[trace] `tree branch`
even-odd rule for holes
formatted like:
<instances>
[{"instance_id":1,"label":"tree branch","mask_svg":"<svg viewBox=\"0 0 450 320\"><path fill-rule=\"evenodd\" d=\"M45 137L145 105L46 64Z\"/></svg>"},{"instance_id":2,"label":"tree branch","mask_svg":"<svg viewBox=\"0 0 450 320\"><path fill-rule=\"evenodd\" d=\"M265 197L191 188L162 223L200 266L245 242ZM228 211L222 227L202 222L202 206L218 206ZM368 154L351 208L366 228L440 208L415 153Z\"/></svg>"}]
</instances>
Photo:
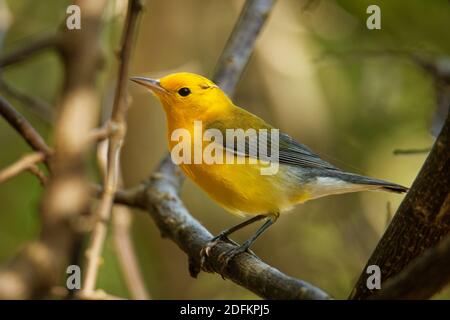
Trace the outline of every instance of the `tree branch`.
<instances>
[{"instance_id":1,"label":"tree branch","mask_svg":"<svg viewBox=\"0 0 450 320\"><path fill-rule=\"evenodd\" d=\"M449 236L437 246L428 250L424 254L413 261L400 273L396 276L388 280L382 289L370 298L376 299L428 299L450 282L450 274L449 270L450 262L450 238ZM445 210L450 210L450 196L446 200Z\"/></svg>"},{"instance_id":2,"label":"tree branch","mask_svg":"<svg viewBox=\"0 0 450 320\"><path fill-rule=\"evenodd\" d=\"M233 96L235 88L247 64L253 49L253 45L276 1L274 0L247 0L242 11L238 21L235 26L220 58L215 73L214 80L229 96Z\"/></svg>"},{"instance_id":3,"label":"tree branch","mask_svg":"<svg viewBox=\"0 0 450 320\"><path fill-rule=\"evenodd\" d=\"M377 265L381 268L383 282L398 274L413 260L429 248L435 246L446 236L450 233L450 212L449 208L450 178L450 154L448 149L450 144L450 115L448 112L446 122L430 153L411 188L396 213L392 221L369 260L351 294L350 299L364 299L374 293L366 287L367 275L365 271L368 265ZM419 292L409 291L408 296L420 295L425 298L425 293L414 287ZM432 292L428 290L427 294L431 297Z\"/></svg>"},{"instance_id":4,"label":"tree branch","mask_svg":"<svg viewBox=\"0 0 450 320\"><path fill-rule=\"evenodd\" d=\"M115 205L113 208L113 237L119 263L121 267L123 276L132 299L141 300L149 300L151 297L145 285L145 283L134 247L131 235L132 229L132 220L134 216L131 211L127 206Z\"/></svg>"},{"instance_id":5,"label":"tree branch","mask_svg":"<svg viewBox=\"0 0 450 320\"><path fill-rule=\"evenodd\" d=\"M209 242L212 236L199 222L190 215L178 195L179 189L183 180L183 176L179 168L173 165L171 158L167 157L148 181L130 190L117 192L116 202L141 208L150 214L164 237L168 237L173 241L188 255L191 275L196 276L200 270L200 252ZM228 268L224 269L220 258L221 254L230 250L232 245L221 241L213 247L208 258L209 271L213 271L248 289L261 297L271 299L330 299L329 295L304 281L293 278L266 264L253 255L246 253L237 256L229 263Z\"/></svg>"},{"instance_id":6,"label":"tree branch","mask_svg":"<svg viewBox=\"0 0 450 320\"><path fill-rule=\"evenodd\" d=\"M117 131L114 129L110 122L107 122L104 126L96 128L95 128L90 132L89 139L93 142L102 142L108 138Z\"/></svg>"},{"instance_id":7,"label":"tree branch","mask_svg":"<svg viewBox=\"0 0 450 320\"><path fill-rule=\"evenodd\" d=\"M0 113L11 126L23 137L33 150L41 152L47 157L52 154L51 150L41 136L26 119L9 104L4 98L0 97Z\"/></svg>"},{"instance_id":8,"label":"tree branch","mask_svg":"<svg viewBox=\"0 0 450 320\"><path fill-rule=\"evenodd\" d=\"M110 218L114 196L114 194L117 188L119 169L120 151L122 146L126 130L126 114L127 108L126 93L128 78L129 62L138 18L142 8L142 4L140 0L129 0L127 15L125 23L120 54L119 74L111 119L111 125L119 129L109 138L107 164L106 173L104 179L104 189L96 213L97 222L94 227L90 243L87 250L87 265L83 288L83 294L89 294L94 291L97 277L100 258L107 232L107 227L106 223Z\"/></svg>"},{"instance_id":9,"label":"tree branch","mask_svg":"<svg viewBox=\"0 0 450 320\"><path fill-rule=\"evenodd\" d=\"M113 236L118 260L121 267L123 276L130 294L133 299L142 300L147 300L151 298L146 288L145 284L134 248L131 235L131 229L132 221L134 216L131 211L127 206L119 205L115 205L112 209L112 219ZM106 172L107 159L108 141L102 141L97 148L97 156L100 173L104 176ZM119 171L119 177L118 186L122 188L123 182L121 173ZM100 190L99 195L103 194Z\"/></svg>"},{"instance_id":10,"label":"tree branch","mask_svg":"<svg viewBox=\"0 0 450 320\"><path fill-rule=\"evenodd\" d=\"M42 183L45 183L41 174L35 171L35 166L36 164L45 160L45 155L40 152L36 153L30 154L23 157L11 165L4 169L0 171L0 183L2 183L16 175L24 171L28 170L37 176Z\"/></svg>"},{"instance_id":11,"label":"tree branch","mask_svg":"<svg viewBox=\"0 0 450 320\"><path fill-rule=\"evenodd\" d=\"M48 181L48 177L45 174L39 167L37 164L32 164L28 169L29 172L36 176L39 180L42 186L46 186Z\"/></svg>"},{"instance_id":12,"label":"tree branch","mask_svg":"<svg viewBox=\"0 0 450 320\"><path fill-rule=\"evenodd\" d=\"M42 37L31 42L25 46L12 51L4 56L0 58L0 68L1 68L24 61L37 53L47 49L58 47L60 43L60 39L59 34L51 34Z\"/></svg>"},{"instance_id":13,"label":"tree branch","mask_svg":"<svg viewBox=\"0 0 450 320\"><path fill-rule=\"evenodd\" d=\"M393 152L394 155L413 155L429 153L431 150L431 148L416 148L412 149L395 149Z\"/></svg>"},{"instance_id":14,"label":"tree branch","mask_svg":"<svg viewBox=\"0 0 450 320\"><path fill-rule=\"evenodd\" d=\"M52 123L54 116L54 112L52 108L47 104L39 99L29 95L19 90L12 86L7 83L0 76L0 90L4 92L7 95L14 99L18 100L23 106L28 107L28 109L41 119L48 123Z\"/></svg>"}]
</instances>

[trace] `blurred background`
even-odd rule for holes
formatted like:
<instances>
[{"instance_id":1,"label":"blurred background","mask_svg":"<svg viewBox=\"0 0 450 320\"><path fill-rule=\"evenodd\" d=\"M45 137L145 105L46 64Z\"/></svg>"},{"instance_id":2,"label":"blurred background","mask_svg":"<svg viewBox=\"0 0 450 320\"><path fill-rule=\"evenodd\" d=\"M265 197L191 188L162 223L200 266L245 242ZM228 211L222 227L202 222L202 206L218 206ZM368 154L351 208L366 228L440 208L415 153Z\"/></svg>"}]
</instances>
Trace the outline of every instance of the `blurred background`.
<instances>
[{"instance_id":1,"label":"blurred background","mask_svg":"<svg viewBox=\"0 0 450 320\"><path fill-rule=\"evenodd\" d=\"M432 133L437 104L436 85L433 76L410 58L414 54L450 69L450 3L445 0L424 1L420 0L324 0L318 1L282 0L277 3L257 43L256 49L238 87L234 101L300 141L340 168L410 186L427 154L393 155L396 149L430 148L434 139ZM264 261L290 275L313 283L338 298L347 297L372 251L402 199L402 195L377 192L365 192L324 198L299 206L281 218L254 246L254 250ZM147 0L131 64L132 75L160 76L176 71L189 71L212 77L215 65L245 1L197 0ZM189 276L187 258L171 241L162 239L152 220L143 212L135 211L132 235L147 289L154 299L238 299L257 298L254 294L216 275L201 273L196 280ZM148 177L166 151L165 117L159 103L143 89L130 83L131 106L128 115L128 131L122 155L122 169L126 186L131 187ZM34 176L24 173L0 185L0 263L5 262L28 241L36 237L40 229L38 209L43 189ZM68 1L0 0L0 52L9 52L37 37L56 31L65 20ZM0 75L6 83L50 105L56 104L63 76L61 63L55 53L47 51L20 64L0 71ZM110 108L117 71L115 55L119 43L127 1L111 0L105 13L101 40L106 62L98 82L106 109ZM182 191L182 197L191 213L214 234L240 221L213 202L194 184L187 180ZM129 297L118 262L113 240L109 236L104 253L104 261L100 269L98 288L116 296ZM29 151L23 140L4 120L0 118L0 168L7 166ZM9 99L51 143L52 126L0 89L0 94ZM381 30L368 30L366 9L372 3L381 7ZM232 236L237 241L243 241L255 230L250 228ZM91 169L93 179L99 180L94 154ZM435 298L450 298L450 287Z\"/></svg>"}]
</instances>

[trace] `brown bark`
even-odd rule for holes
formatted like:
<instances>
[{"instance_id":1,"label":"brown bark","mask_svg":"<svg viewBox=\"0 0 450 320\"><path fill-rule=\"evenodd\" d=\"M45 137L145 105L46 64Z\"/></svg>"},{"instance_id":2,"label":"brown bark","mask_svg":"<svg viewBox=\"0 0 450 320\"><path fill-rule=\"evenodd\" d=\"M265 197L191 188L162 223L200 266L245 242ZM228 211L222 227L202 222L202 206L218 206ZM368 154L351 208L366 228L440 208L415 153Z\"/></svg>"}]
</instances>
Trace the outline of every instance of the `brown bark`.
<instances>
[{"instance_id":1,"label":"brown bark","mask_svg":"<svg viewBox=\"0 0 450 320\"><path fill-rule=\"evenodd\" d=\"M409 263L422 254L429 248L436 246L450 231L450 203L449 199L450 187L450 118L448 113L446 122L421 170L386 231L369 260L353 290L350 296L351 299L364 299L375 293L367 288L366 281L369 275L365 272L368 265L377 265L381 268L382 280L382 289L384 282L401 272ZM406 295L397 297L418 297L427 298L431 296L431 292L421 292L420 288L415 288L416 292L410 292Z\"/></svg>"},{"instance_id":2,"label":"brown bark","mask_svg":"<svg viewBox=\"0 0 450 320\"><path fill-rule=\"evenodd\" d=\"M428 250L420 257L416 259L409 265L398 275L388 280L381 290L372 296L373 299L425 299L430 297L444 288L444 286L450 282L450 274L449 270L450 262L450 237L448 236L436 247ZM447 197L447 202L450 200Z\"/></svg>"}]
</instances>

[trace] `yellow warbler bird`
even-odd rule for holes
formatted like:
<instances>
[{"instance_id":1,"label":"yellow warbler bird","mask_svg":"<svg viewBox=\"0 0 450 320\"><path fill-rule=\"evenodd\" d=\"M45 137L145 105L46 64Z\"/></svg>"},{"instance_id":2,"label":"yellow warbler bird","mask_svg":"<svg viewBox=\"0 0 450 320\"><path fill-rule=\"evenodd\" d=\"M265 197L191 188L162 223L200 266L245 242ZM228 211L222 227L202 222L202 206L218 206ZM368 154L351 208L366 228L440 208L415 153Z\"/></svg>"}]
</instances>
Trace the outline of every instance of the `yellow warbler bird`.
<instances>
[{"instance_id":1,"label":"yellow warbler bird","mask_svg":"<svg viewBox=\"0 0 450 320\"><path fill-rule=\"evenodd\" d=\"M251 238L239 247L234 248L229 254L230 258L239 253L247 250L256 239L271 225L275 222L280 213L287 210L296 204L328 195L368 190L381 190L402 193L408 189L396 184L343 171L323 160L304 145L299 143L284 133L279 133L277 141L270 140L265 146L276 147L278 169L274 174L262 174L260 169L267 166L268 157L263 158L260 153L254 151L248 141L260 131L272 132L273 127L260 118L235 105L220 88L207 78L191 73L175 73L159 79L136 77L130 79L149 89L158 97L162 104L167 117L169 147L172 152L177 147L180 141L174 138L174 133L181 129L191 135L200 134L203 138L206 130L215 133L216 140L210 139L210 143L214 144L214 148L221 147L227 156L232 156L234 162L201 162L191 161L195 156L190 153L180 165L184 173L221 205L233 213L243 214L253 216L248 220L224 231L212 239L212 243L219 239L227 240L228 235L256 221L265 219L266 221ZM243 130L247 133L244 149L216 138L225 137L230 129ZM189 140L190 146L195 150L194 139ZM205 151L208 146L202 145L200 151ZM247 160L240 164L238 160ZM200 128L195 126L201 122ZM255 161L249 162L250 157Z\"/></svg>"}]
</instances>

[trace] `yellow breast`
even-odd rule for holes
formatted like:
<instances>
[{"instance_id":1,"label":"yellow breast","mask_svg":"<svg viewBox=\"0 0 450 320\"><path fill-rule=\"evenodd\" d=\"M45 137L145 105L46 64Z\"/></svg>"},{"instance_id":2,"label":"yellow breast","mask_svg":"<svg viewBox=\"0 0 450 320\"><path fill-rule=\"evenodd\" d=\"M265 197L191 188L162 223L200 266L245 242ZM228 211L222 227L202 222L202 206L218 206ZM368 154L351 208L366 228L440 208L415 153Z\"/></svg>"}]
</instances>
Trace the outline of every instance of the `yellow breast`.
<instances>
[{"instance_id":1,"label":"yellow breast","mask_svg":"<svg viewBox=\"0 0 450 320\"><path fill-rule=\"evenodd\" d=\"M179 166L191 179L221 205L233 213L242 214L255 214L278 213L287 210L295 204L303 201L307 199L307 192L302 190L297 186L292 185L288 188L289 183L284 176L284 168L280 168L279 172L275 175L261 175L261 165L257 164L214 164L210 165L200 164L183 164Z\"/></svg>"}]
</instances>

